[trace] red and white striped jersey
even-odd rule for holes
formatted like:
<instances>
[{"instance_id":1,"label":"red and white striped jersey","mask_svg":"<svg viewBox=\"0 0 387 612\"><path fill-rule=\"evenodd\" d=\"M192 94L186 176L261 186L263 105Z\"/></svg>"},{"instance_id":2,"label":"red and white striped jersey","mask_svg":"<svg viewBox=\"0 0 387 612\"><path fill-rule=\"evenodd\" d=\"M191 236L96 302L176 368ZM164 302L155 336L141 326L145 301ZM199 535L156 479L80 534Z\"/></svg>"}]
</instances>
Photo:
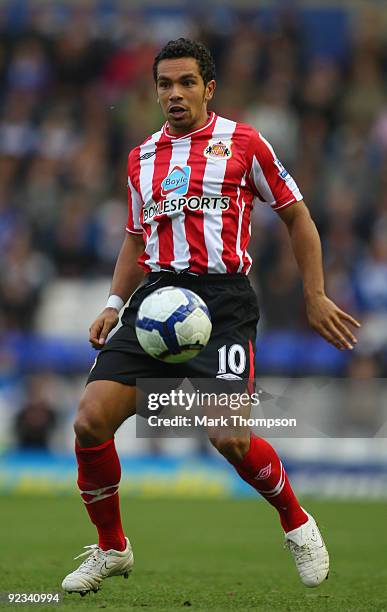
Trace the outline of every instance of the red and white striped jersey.
<instances>
[{"instance_id":1,"label":"red and white striped jersey","mask_svg":"<svg viewBox=\"0 0 387 612\"><path fill-rule=\"evenodd\" d=\"M277 158L270 144L251 126L226 119L211 113L206 124L200 128L182 136L175 136L169 133L167 124L130 152L128 164L128 233L144 234L145 250L138 263L148 272L166 268L179 272L186 269L198 273L248 273L251 266L251 258L247 251L251 233L250 219L252 207L257 203L266 204L279 211L303 198L295 182Z\"/></svg>"}]
</instances>

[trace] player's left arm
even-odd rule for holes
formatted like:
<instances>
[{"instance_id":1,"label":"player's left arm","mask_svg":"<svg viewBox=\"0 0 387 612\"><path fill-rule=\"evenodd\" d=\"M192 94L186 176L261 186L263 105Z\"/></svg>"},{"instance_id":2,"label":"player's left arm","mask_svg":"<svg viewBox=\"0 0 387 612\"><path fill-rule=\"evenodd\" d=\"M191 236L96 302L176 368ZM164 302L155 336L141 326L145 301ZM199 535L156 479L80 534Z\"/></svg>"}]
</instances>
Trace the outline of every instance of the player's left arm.
<instances>
[{"instance_id":1,"label":"player's left arm","mask_svg":"<svg viewBox=\"0 0 387 612\"><path fill-rule=\"evenodd\" d=\"M318 232L307 207L303 201L299 201L277 212L286 225L290 236L293 251L302 277L307 316L310 326L339 350L352 349L357 340L348 325L348 323L359 329L360 323L349 314L341 309L331 300L325 294L321 244Z\"/></svg>"}]
</instances>

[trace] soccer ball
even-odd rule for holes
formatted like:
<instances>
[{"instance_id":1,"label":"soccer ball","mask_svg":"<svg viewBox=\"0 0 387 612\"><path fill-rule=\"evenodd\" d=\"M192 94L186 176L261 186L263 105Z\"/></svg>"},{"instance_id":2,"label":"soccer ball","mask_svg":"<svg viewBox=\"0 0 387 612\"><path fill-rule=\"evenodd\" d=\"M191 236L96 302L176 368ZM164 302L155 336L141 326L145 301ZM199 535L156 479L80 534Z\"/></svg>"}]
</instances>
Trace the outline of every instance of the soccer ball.
<instances>
[{"instance_id":1,"label":"soccer ball","mask_svg":"<svg viewBox=\"0 0 387 612\"><path fill-rule=\"evenodd\" d=\"M138 311L135 328L138 340L142 348L150 355L156 359L169 363L177 363L186 361L194 357L207 345L212 329L210 314L206 304L197 294L190 290L178 287L169 286L154 291L143 300Z\"/></svg>"}]
</instances>

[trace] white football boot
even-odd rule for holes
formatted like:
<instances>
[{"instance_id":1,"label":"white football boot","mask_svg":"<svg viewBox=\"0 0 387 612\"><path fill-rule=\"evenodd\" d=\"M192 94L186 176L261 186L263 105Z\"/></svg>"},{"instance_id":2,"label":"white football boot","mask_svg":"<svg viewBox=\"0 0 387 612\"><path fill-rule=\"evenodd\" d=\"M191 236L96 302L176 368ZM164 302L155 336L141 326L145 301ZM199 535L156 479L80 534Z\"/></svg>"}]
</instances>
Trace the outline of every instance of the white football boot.
<instances>
[{"instance_id":1,"label":"white football boot","mask_svg":"<svg viewBox=\"0 0 387 612\"><path fill-rule=\"evenodd\" d=\"M309 519L306 523L295 529L285 534L285 546L287 546L292 554L301 580L304 585L310 587L315 587L321 584L324 580L328 578L329 568L329 557L328 552L316 522L312 516L304 510Z\"/></svg>"},{"instance_id":2,"label":"white football boot","mask_svg":"<svg viewBox=\"0 0 387 612\"><path fill-rule=\"evenodd\" d=\"M71 593L76 592L83 596L89 591L97 592L101 584L104 579L112 576L123 576L128 579L129 573L132 569L134 562L134 558L131 546L128 538L125 538L126 542L126 548L122 551L111 550L105 551L95 544L83 547L87 550L74 558L76 559L87 555L87 557L76 570L66 576L62 583L62 587L66 592Z\"/></svg>"}]
</instances>

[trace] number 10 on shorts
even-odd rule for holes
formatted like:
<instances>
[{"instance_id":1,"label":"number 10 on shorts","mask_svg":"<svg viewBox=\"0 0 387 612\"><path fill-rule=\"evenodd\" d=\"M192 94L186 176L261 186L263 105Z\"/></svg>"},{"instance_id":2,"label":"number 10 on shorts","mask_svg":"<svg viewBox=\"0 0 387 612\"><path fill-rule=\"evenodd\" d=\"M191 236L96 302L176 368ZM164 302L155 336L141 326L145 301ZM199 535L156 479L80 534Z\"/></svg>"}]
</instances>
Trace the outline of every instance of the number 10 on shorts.
<instances>
[{"instance_id":1,"label":"number 10 on shorts","mask_svg":"<svg viewBox=\"0 0 387 612\"><path fill-rule=\"evenodd\" d=\"M234 344L227 348L227 345L224 345L218 349L218 374L223 374L227 373L227 366L232 373L239 375L243 373L245 369L246 365L246 356L245 349L239 344Z\"/></svg>"}]
</instances>

